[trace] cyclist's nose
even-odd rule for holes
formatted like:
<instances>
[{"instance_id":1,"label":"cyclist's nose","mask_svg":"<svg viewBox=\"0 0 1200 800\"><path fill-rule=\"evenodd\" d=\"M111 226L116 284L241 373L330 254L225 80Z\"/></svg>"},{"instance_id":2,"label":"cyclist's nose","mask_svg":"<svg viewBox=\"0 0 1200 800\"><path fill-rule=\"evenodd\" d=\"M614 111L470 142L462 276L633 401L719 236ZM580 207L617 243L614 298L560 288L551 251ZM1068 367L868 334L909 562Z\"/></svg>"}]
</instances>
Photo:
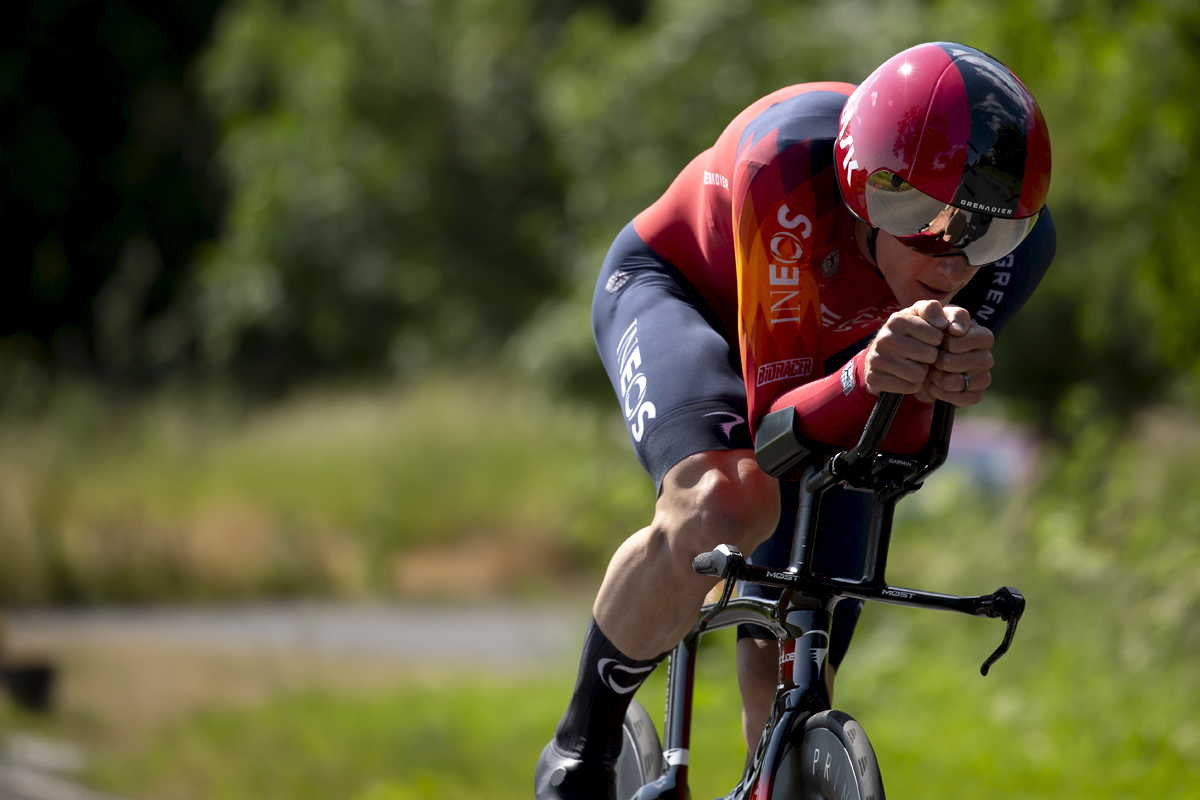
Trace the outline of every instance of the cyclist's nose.
<instances>
[{"instance_id":1,"label":"cyclist's nose","mask_svg":"<svg viewBox=\"0 0 1200 800\"><path fill-rule=\"evenodd\" d=\"M938 257L936 260L938 271L948 280L959 286L968 281L973 275L976 269L970 266L965 257L961 255Z\"/></svg>"}]
</instances>

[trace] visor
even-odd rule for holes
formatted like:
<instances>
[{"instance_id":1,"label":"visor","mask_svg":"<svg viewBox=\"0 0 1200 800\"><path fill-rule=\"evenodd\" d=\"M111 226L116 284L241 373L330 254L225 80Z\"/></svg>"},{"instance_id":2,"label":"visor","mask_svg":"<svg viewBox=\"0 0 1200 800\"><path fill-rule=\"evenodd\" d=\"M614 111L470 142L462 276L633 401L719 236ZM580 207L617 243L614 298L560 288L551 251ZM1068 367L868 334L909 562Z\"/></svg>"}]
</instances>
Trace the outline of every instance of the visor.
<instances>
[{"instance_id":1,"label":"visor","mask_svg":"<svg viewBox=\"0 0 1200 800\"><path fill-rule=\"evenodd\" d=\"M961 252L972 266L981 266L997 261L1012 252L1030 231L1040 215L1040 211L1030 217L1015 219L957 207L931 197L887 170L879 170L868 177L864 194L869 223L887 232L912 249L934 255Z\"/></svg>"}]
</instances>

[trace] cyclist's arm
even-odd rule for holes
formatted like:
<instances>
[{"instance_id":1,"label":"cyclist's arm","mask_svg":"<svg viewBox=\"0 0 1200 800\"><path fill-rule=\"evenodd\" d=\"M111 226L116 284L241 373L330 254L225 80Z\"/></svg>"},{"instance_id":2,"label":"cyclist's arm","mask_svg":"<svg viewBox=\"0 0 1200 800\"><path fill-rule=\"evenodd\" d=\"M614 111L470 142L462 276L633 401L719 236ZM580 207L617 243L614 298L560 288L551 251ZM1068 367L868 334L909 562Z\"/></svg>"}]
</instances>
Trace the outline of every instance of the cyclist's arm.
<instances>
[{"instance_id":1,"label":"cyclist's arm","mask_svg":"<svg viewBox=\"0 0 1200 800\"><path fill-rule=\"evenodd\" d=\"M861 435L867 419L879 397L868 392L864 375L864 363L867 350L858 353L836 373L786 392L774 401L769 410L773 411L788 407L797 408L801 434L816 441L841 447L849 447L856 443ZM885 452L904 454L918 451L927 441L934 404L921 401L909 394L902 401L882 447Z\"/></svg>"}]
</instances>

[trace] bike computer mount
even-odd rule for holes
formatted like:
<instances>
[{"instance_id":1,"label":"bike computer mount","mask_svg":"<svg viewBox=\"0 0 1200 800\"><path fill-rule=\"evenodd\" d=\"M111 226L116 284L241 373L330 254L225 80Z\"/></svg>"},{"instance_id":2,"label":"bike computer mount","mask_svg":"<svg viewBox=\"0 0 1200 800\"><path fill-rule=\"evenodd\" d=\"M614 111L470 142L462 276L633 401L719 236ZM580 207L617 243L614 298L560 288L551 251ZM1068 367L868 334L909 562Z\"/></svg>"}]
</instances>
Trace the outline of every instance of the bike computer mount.
<instances>
[{"instance_id":1,"label":"bike computer mount","mask_svg":"<svg viewBox=\"0 0 1200 800\"><path fill-rule=\"evenodd\" d=\"M928 444L918 453L909 457L880 452L880 447L904 396L883 392L869 417L859 442L851 450L841 451L809 440L799 432L799 416L792 406L765 415L759 423L755 439L756 459L763 470L774 477L788 478L807 466L823 463L823 467L808 479L806 489L819 493L837 483L844 483L852 488L876 491L893 500L920 487L924 478L943 464L947 455L955 407L943 401L936 401Z\"/></svg>"},{"instance_id":2,"label":"bike computer mount","mask_svg":"<svg viewBox=\"0 0 1200 800\"><path fill-rule=\"evenodd\" d=\"M928 444L915 456L895 456L879 450L903 396L883 393L876 404L859 442L852 449L835 453L833 449L807 439L800 434L795 409L789 408L767 414L760 422L755 439L757 459L762 470L775 477L800 479L803 487L791 565L785 571L748 564L737 548L725 545L697 557L692 565L698 573L724 578L726 582L721 599L709 609L698 628L697 634L725 607L738 580L788 588L777 612L782 619L787 604L805 600L829 604L846 597L915 607L938 608L1004 620L1007 624L1003 642L981 667L982 675L1009 649L1026 603L1020 592L1005 586L986 596L961 597L890 586L884 578L894 507L898 499L920 487L924 479L946 461L955 407L943 401L936 401ZM874 493L877 508L868 537L868 557L861 580L813 575L810 566L819 497L837 483Z\"/></svg>"}]
</instances>

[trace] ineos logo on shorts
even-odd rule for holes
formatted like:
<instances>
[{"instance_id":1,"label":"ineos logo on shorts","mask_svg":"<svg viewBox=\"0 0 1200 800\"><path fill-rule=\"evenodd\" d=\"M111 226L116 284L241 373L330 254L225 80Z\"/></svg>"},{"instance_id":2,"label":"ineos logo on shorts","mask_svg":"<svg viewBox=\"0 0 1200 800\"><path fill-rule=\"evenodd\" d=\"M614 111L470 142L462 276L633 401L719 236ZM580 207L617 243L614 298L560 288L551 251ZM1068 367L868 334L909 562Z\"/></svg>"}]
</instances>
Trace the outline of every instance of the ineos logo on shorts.
<instances>
[{"instance_id":1,"label":"ineos logo on shorts","mask_svg":"<svg viewBox=\"0 0 1200 800\"><path fill-rule=\"evenodd\" d=\"M654 665L643 667L628 667L611 658L604 658L599 661L597 666L601 680L613 691L619 694L627 694L636 690L641 684L643 675L655 669Z\"/></svg>"},{"instance_id":2,"label":"ineos logo on shorts","mask_svg":"<svg viewBox=\"0 0 1200 800\"><path fill-rule=\"evenodd\" d=\"M620 339L617 349L619 368L619 391L625 416L630 423L631 434L636 442L640 442L644 436L647 421L656 417L656 409L653 403L646 400L648 388L646 375L638 370L642 362L638 341L637 320L635 319Z\"/></svg>"}]
</instances>

